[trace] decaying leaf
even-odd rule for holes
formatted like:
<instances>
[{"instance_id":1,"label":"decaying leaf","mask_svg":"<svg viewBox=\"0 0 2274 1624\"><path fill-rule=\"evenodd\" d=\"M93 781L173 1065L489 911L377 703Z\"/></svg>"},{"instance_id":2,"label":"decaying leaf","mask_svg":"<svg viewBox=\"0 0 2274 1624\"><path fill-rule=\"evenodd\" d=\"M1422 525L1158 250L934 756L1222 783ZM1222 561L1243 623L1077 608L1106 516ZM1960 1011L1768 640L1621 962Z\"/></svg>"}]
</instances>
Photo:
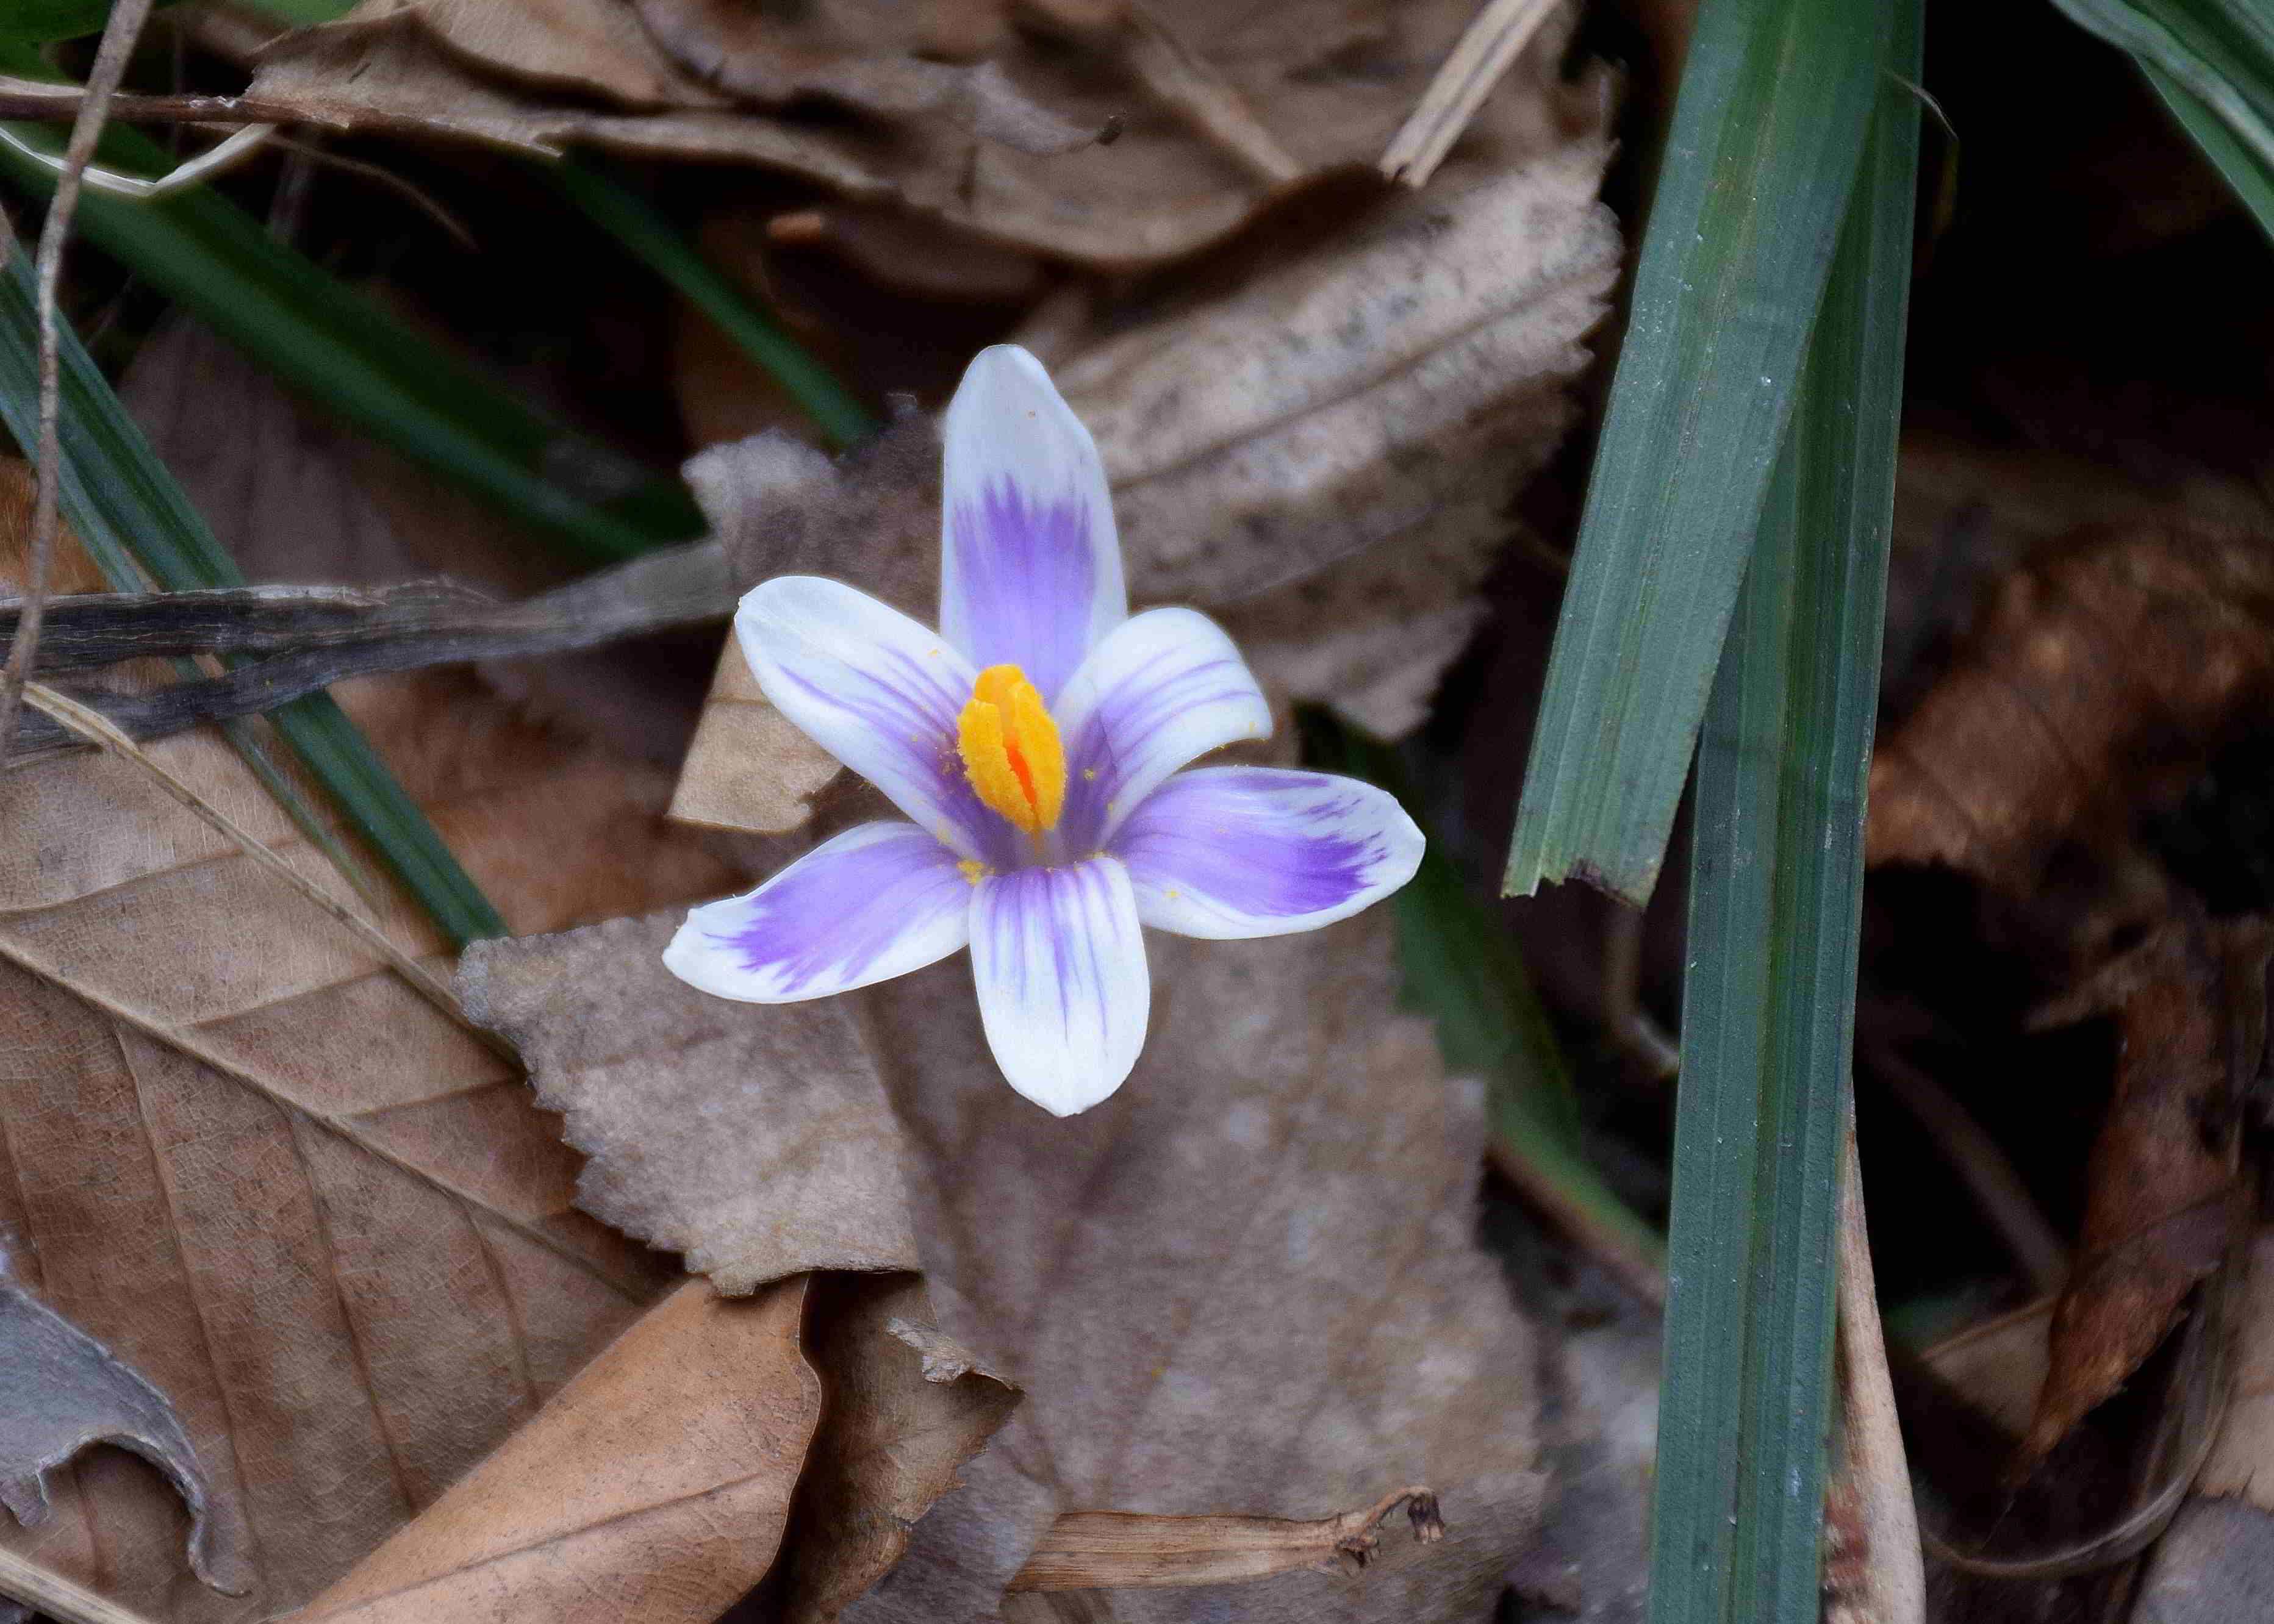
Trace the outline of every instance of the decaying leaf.
<instances>
[{"instance_id":1,"label":"decaying leaf","mask_svg":"<svg viewBox=\"0 0 2274 1624\"><path fill-rule=\"evenodd\" d=\"M2264 714L2274 686L2274 549L2263 536L2158 522L2081 535L2047 562L2013 575L2000 587L1960 660L1875 753L1870 788L1870 861L1946 864L1986 879L2018 898L2034 897L2055 859L2090 855L2102 861L2129 844L2141 811L2175 804L2242 722Z\"/></svg>"},{"instance_id":2,"label":"decaying leaf","mask_svg":"<svg viewBox=\"0 0 2274 1624\"><path fill-rule=\"evenodd\" d=\"M811 1289L807 1348L824 1380L825 1413L798 1489L784 1546L785 1617L793 1624L826 1624L875 1583L905 1553L913 1525L958 1482L958 1474L1001 1425L1019 1402L1017 1389L971 1365L969 1356L936 1330L922 1283L913 1274L819 1275Z\"/></svg>"},{"instance_id":3,"label":"decaying leaf","mask_svg":"<svg viewBox=\"0 0 2274 1624\"><path fill-rule=\"evenodd\" d=\"M614 920L567 934L476 944L463 957L459 983L471 1013L514 1039L530 1066L540 1103L564 1115L568 1141L590 1156L577 1195L584 1209L652 1244L681 1252L724 1291L739 1294L780 1277L816 1269L908 1270L918 1263L899 1169L899 1140L856 1011L840 999L753 1011L697 991L664 969L660 956L684 910L669 910L643 918Z\"/></svg>"},{"instance_id":4,"label":"decaying leaf","mask_svg":"<svg viewBox=\"0 0 2274 1624\"><path fill-rule=\"evenodd\" d=\"M155 1466L180 1495L190 1516L189 1564L201 1582L225 1594L238 1587L239 1553L226 1545L216 1551L207 1515L208 1484L170 1403L142 1375L10 1279L0 1278L0 1503L24 1526L36 1525L51 1515L48 1478L83 1449L99 1442L128 1450Z\"/></svg>"},{"instance_id":5,"label":"decaying leaf","mask_svg":"<svg viewBox=\"0 0 2274 1624\"><path fill-rule=\"evenodd\" d=\"M943 1621L979 1617L1064 1513L1224 1514L1313 1520L1372 1500L1384 1481L1431 1484L1442 1497L1449 1532L1440 1546L1389 1542L1360 1583L1299 1573L1237 1590L1089 1592L1086 1617L1184 1619L1217 1608L1251 1621L1464 1617L1487 1607L1538 1510L1531 1334L1472 1234L1481 1124L1476 1092L1442 1081L1429 1028L1397 1013L1389 918L1367 915L1307 936L1229 944L1152 936L1156 1020L1146 1054L1119 1094L1079 1118L1050 1119L1004 1086L985 1047L963 966L939 966L869 992L888 1090L907 1137L915 1230L940 1327L1028 1395L959 1491L917 1528L907 1557L847 1619Z\"/></svg>"},{"instance_id":6,"label":"decaying leaf","mask_svg":"<svg viewBox=\"0 0 2274 1624\"><path fill-rule=\"evenodd\" d=\"M2239 1174L2242 1090L2255 1072L2263 1040L2264 930L2255 919L2213 930L2181 913L2121 963L2123 982L2117 1018L2122 1043L2118 1090L2088 1168L2088 1205L2074 1264L2054 1310L2049 1341L2049 1370L2021 1455L2025 1466L2043 1460L2085 1413L2112 1395L2163 1338L2191 1289L2218 1268L2241 1233L2250 1199Z\"/></svg>"},{"instance_id":7,"label":"decaying leaf","mask_svg":"<svg viewBox=\"0 0 2274 1624\"><path fill-rule=\"evenodd\" d=\"M639 1319L488 1457L297 1615L310 1624L706 1624L759 1580L773 1560L796 1481L821 1410L820 1383L800 1353L799 1338L808 1282L801 1276L744 1301L723 1300L702 1281L683 1285Z\"/></svg>"},{"instance_id":8,"label":"decaying leaf","mask_svg":"<svg viewBox=\"0 0 2274 1624\"><path fill-rule=\"evenodd\" d=\"M1443 1538L1444 1524L1435 1495L1418 1485L1395 1491L1366 1507L1334 1516L1306 1521L1238 1515L1151 1515L1110 1512L1070 1512L1059 1515L1009 1585L1012 1592L1162 1588L1239 1583L1299 1571L1315 1570L1353 1577L1363 1572L1380 1549L1379 1526L1403 1510L1415 1539L1427 1545Z\"/></svg>"},{"instance_id":9,"label":"decaying leaf","mask_svg":"<svg viewBox=\"0 0 2274 1624\"><path fill-rule=\"evenodd\" d=\"M938 22L980 9L879 6L855 0L759 11L722 0L523 0L487 6L460 0L366 0L347 20L269 44L248 29L238 46L260 56L252 94L328 124L477 141L539 154L589 144L649 155L751 163L809 179L854 199L885 200L945 224L1084 264L1127 269L1170 259L1226 236L1304 179L1372 163L1469 19L1468 0L1302 0L1252 14L1184 0L1025 7L936 41ZM1552 28L1526 56L1531 79L1552 78L1567 30ZM1491 116L1480 142L1502 139L1504 123Z\"/></svg>"},{"instance_id":10,"label":"decaying leaf","mask_svg":"<svg viewBox=\"0 0 2274 1624\"><path fill-rule=\"evenodd\" d=\"M1287 697L1321 699L1385 736L1410 731L1483 611L1475 591L1510 529L1506 506L1556 445L1570 413L1564 388L1586 361L1581 341L1600 316L1616 263L1617 237L1595 194L1608 149L1593 125L1507 171L1449 173L1438 190L1373 203L1314 253L1265 268L1229 291L1100 319L1088 339L1066 342L1055 380L1097 439L1114 492L1133 602L1193 605L1223 620L1266 683ZM688 473L743 583L808 569L848 581L922 618L930 616L937 570L938 448L926 421L909 417L840 463L777 433L706 449ZM779 831L817 786L822 768L737 676L724 681L678 793L702 822Z\"/></svg>"},{"instance_id":11,"label":"decaying leaf","mask_svg":"<svg viewBox=\"0 0 2274 1624\"><path fill-rule=\"evenodd\" d=\"M10 841L0 863L0 974L11 1026L0 1108L16 1177L0 1184L0 1223L22 1242L13 1261L24 1281L167 1393L212 1480L212 1516L245 1550L250 1593L230 1601L197 1585L180 1563L186 1517L172 1494L137 1462L97 1451L56 1485L56 1517L5 1541L169 1624L270 1616L334 1581L520 1423L646 1300L659 1272L639 1250L568 1207L575 1160L505 1061L386 972L352 936L120 761L101 756L19 771L0 778ZM475 680L452 673L344 695L366 731L516 927L536 930L731 888L742 871L708 846L661 823L664 778L523 722ZM188 733L152 747L169 768L335 894L349 895L226 746ZM441 944L398 898L376 903L380 927L414 954L434 955ZM224 485L231 413L207 399L206 477ZM64 591L94 585L82 562L57 573Z\"/></svg>"},{"instance_id":12,"label":"decaying leaf","mask_svg":"<svg viewBox=\"0 0 2274 1624\"><path fill-rule=\"evenodd\" d=\"M563 1101L614 1211L666 1215L685 1244L747 1278L782 1264L840 1201L878 1218L876 1178L909 1175L906 1214L878 1229L921 1259L940 1332L1028 1396L1001 1432L915 1530L905 1558L843 1617L940 1624L988 1613L1062 1512L1312 1519L1370 1500L1383 1479L1433 1483L1445 1498L1450 1536L1427 1555L1391 1547L1356 1588L1293 1575L1240 1594L1239 1616L1259 1620L1456 1616L1485 1605L1527 1530L1538 1496L1527 1329L1470 1232L1482 1121L1474 1092L1442 1083L1427 1026L1398 1014L1386 917L1279 941L1215 944L1154 938L1156 1029L1145 1057L1119 1095L1076 1120L1049 1119L1005 1087L981 1037L967 968L953 962L852 999L663 1011L654 1032L691 1031L696 1045L621 1062L644 1041L632 1011L668 995L643 982L674 920L661 917L478 949L466 974L481 1008L526 1034L546 1099ZM1141 1596L1100 1591L1101 1617L1160 1617ZM571 1003L612 976L623 977L622 1000L579 1014ZM808 1162L840 1137L878 1165L864 1172L831 1150L826 1177ZM948 1459L922 1479L927 1500L955 1468ZM590 1132L598 1112L612 1113L609 1143Z\"/></svg>"}]
</instances>

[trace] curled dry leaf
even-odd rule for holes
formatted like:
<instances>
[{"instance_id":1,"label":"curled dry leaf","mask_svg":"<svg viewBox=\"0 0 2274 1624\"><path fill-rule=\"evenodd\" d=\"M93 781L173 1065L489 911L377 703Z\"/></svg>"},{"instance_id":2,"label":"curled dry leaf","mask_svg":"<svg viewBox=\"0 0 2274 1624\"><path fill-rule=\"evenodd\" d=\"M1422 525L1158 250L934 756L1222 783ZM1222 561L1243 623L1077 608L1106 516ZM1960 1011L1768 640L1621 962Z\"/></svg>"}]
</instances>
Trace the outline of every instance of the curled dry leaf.
<instances>
[{"instance_id":1,"label":"curled dry leaf","mask_svg":"<svg viewBox=\"0 0 2274 1624\"><path fill-rule=\"evenodd\" d=\"M241 1587L236 1574L242 1559L234 1548L214 1550L207 1515L208 1484L172 1406L146 1378L12 1281L0 1279L0 1504L26 1528L45 1521L51 1512L48 1479L85 1447L100 1442L131 1451L156 1467L180 1496L190 1515L189 1563L200 1580L224 1594Z\"/></svg>"},{"instance_id":2,"label":"curled dry leaf","mask_svg":"<svg viewBox=\"0 0 2274 1624\"><path fill-rule=\"evenodd\" d=\"M1476 590L1510 528L1507 505L1555 447L1571 415L1565 389L1587 360L1582 340L1600 315L1617 262L1617 234L1595 195L1608 147L1592 124L1507 171L1449 173L1440 189L1369 204L1316 252L1265 268L1229 292L1125 314L1065 348L1056 381L1096 437L1112 484L1133 600L1195 605L1226 623L1266 683L1287 697L1327 701L1379 734L1409 732L1483 611ZM708 448L687 472L743 583L809 570L849 581L922 619L930 616L937 566L938 449L928 422L909 417L838 463L778 433ZM679 789L680 806L700 821L766 831L790 827L829 771L736 673L722 681Z\"/></svg>"},{"instance_id":3,"label":"curled dry leaf","mask_svg":"<svg viewBox=\"0 0 2274 1624\"><path fill-rule=\"evenodd\" d=\"M749 162L814 181L854 199L885 200L978 236L1092 265L1128 269L1178 257L1227 235L1306 178L1372 163L1469 19L1470 0L1299 0L1252 14L1190 0L1024 8L1014 23L979 8L881 6L858 0L757 10L721 0L367 0L347 20L268 44L251 29L237 43L260 58L251 94L329 124L472 140L539 154L589 144L653 156ZM1562 41L1536 43L1526 60L1534 79L1553 75Z\"/></svg>"},{"instance_id":4,"label":"curled dry leaf","mask_svg":"<svg viewBox=\"0 0 2274 1624\"><path fill-rule=\"evenodd\" d=\"M2049 1335L2049 1371L2020 1455L2024 1468L2042 1461L2086 1413L2115 1393L2165 1335L2194 1287L2218 1269L2242 1233L2251 1201L2239 1173L2243 1092L2257 1070L2263 1041L2266 940L2263 924L2254 919L2209 928L2183 911L2111 970L2121 1048L2117 1092L2089 1164L2087 1208L2074 1266L2056 1304Z\"/></svg>"},{"instance_id":5,"label":"curled dry leaf","mask_svg":"<svg viewBox=\"0 0 2274 1624\"><path fill-rule=\"evenodd\" d=\"M760 1579L772 1561L821 1407L820 1382L799 1350L808 1282L800 1276L746 1301L722 1300L702 1281L684 1284L632 1325L481 1463L296 1616L315 1624L618 1624L707 1623Z\"/></svg>"},{"instance_id":6,"label":"curled dry leaf","mask_svg":"<svg viewBox=\"0 0 2274 1624\"><path fill-rule=\"evenodd\" d=\"M2265 712L2274 685L2274 550L2263 535L2162 522L2082 532L2049 560L2003 582L1958 661L1875 753L1870 787L1870 860L1949 864L2025 899L2037 895L2050 862L2063 853L2091 853L2105 861L2129 844L2141 810L2176 804L2240 722Z\"/></svg>"},{"instance_id":7,"label":"curled dry leaf","mask_svg":"<svg viewBox=\"0 0 2274 1624\"><path fill-rule=\"evenodd\" d=\"M905 1553L913 1525L958 1482L958 1474L1007 1418L1020 1400L1016 1388L971 1365L970 1356L936 1329L923 1285L914 1274L834 1274L816 1277L809 1312L808 1350L824 1377L825 1412L797 1494L784 1545L783 1607L787 1624L826 1624L875 1583Z\"/></svg>"}]
</instances>

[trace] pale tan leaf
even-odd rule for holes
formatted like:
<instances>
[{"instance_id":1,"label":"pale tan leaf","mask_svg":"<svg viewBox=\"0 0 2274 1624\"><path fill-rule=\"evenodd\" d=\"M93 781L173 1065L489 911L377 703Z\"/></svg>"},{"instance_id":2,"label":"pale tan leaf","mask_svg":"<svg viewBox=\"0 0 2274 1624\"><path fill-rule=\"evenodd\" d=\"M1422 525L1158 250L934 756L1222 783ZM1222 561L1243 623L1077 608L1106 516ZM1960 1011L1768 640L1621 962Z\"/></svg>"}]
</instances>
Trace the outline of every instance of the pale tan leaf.
<instances>
[{"instance_id":1,"label":"pale tan leaf","mask_svg":"<svg viewBox=\"0 0 2274 1624\"><path fill-rule=\"evenodd\" d=\"M814 1269L907 1270L917 1263L899 1167L899 1141L855 1010L844 999L782 1005L753 1020L748 1009L701 993L666 971L660 957L684 910L670 910L644 918L614 920L567 934L476 944L464 957L458 984L472 1014L514 1039L530 1065L540 1102L564 1114L568 1140L591 1157L578 1192L584 1209L658 1246L681 1251L726 1292L746 1292L771 1280Z\"/></svg>"},{"instance_id":2,"label":"pale tan leaf","mask_svg":"<svg viewBox=\"0 0 2274 1624\"><path fill-rule=\"evenodd\" d=\"M941 9L835 0L787 11L710 0L370 0L347 21L272 44L247 29L238 48L260 56L252 94L328 124L478 141L537 154L584 143L679 159L736 161L787 171L856 199L883 200L986 238L1117 270L1156 264L1223 238L1299 185L1373 162L1470 18L1470 0L1302 0L1254 12L1181 0L1125 8L1026 10L1018 26L970 14L939 30ZM1542 86L1553 81L1567 28L1548 27L1472 128L1474 146L1518 162L1547 146Z\"/></svg>"},{"instance_id":3,"label":"pale tan leaf","mask_svg":"<svg viewBox=\"0 0 2274 1624\"><path fill-rule=\"evenodd\" d=\"M808 1282L801 1276L742 1302L721 1300L704 1282L689 1282L647 1312L489 1456L294 1619L333 1624L705 1624L759 1580L772 1561L822 1402L820 1382L798 1349Z\"/></svg>"}]
</instances>

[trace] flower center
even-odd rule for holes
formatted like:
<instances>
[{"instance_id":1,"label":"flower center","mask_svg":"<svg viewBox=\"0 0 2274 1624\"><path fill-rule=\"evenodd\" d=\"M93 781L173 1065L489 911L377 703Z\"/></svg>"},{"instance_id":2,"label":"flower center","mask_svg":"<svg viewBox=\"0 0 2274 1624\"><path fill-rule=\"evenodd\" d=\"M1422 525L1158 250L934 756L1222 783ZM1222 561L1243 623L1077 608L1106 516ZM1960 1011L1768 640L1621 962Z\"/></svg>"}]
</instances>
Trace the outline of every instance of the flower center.
<instances>
[{"instance_id":1,"label":"flower center","mask_svg":"<svg viewBox=\"0 0 2274 1624\"><path fill-rule=\"evenodd\" d=\"M968 778L982 801L1018 828L1037 836L1057 824L1065 797L1066 771L1064 751L1058 729L1035 686L1017 665L994 665L980 673L959 723L959 747Z\"/></svg>"}]
</instances>

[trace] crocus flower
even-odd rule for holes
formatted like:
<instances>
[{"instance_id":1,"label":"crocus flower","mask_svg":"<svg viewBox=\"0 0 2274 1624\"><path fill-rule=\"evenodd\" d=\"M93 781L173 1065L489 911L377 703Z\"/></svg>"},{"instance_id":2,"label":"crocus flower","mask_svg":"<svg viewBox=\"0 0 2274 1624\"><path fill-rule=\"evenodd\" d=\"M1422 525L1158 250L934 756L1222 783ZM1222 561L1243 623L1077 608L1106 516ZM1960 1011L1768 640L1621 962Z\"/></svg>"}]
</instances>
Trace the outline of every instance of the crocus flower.
<instances>
[{"instance_id":1,"label":"crocus flower","mask_svg":"<svg viewBox=\"0 0 2274 1624\"><path fill-rule=\"evenodd\" d=\"M750 893L694 908L664 955L674 973L708 993L755 1003L788 1003L846 991L916 970L968 945L986 1039L1012 1087L1057 1116L1080 1112L1113 1094L1132 1070L1146 1035L1150 989L1141 926L1206 939L1261 937L1311 929L1349 916L1405 883L1419 864L1423 837L1389 796L1355 779L1246 765L1185 770L1205 751L1269 733L1270 712L1256 682L1223 629L1193 610L1171 607L1130 615L1109 491L1094 443L1032 355L998 345L972 362L946 414L941 627L937 632L842 583L805 575L767 580L742 599L735 629L760 688L786 718L890 798L906 819L865 823L824 843Z\"/></svg>"}]
</instances>

